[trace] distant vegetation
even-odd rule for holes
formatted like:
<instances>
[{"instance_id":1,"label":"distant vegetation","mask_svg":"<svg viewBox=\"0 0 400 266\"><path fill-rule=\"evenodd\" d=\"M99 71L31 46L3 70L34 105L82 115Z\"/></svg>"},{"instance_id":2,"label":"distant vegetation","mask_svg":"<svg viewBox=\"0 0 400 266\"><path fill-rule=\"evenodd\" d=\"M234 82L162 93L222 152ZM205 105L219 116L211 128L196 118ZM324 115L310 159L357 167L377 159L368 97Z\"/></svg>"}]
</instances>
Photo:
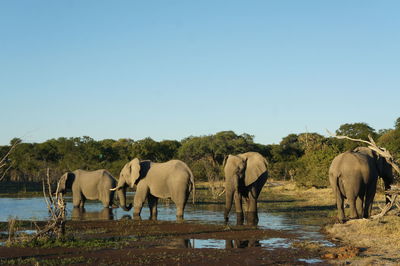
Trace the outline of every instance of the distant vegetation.
<instances>
[{"instance_id":1,"label":"distant vegetation","mask_svg":"<svg viewBox=\"0 0 400 266\"><path fill-rule=\"evenodd\" d=\"M7 168L2 182L12 181L25 182L41 182L46 173L47 168L51 168L51 176L54 181L66 171L79 169L93 170L103 168L108 169L117 179L121 169L125 163L133 158L147 159L157 162L161 162L173 159L181 159L191 167L197 181L218 180L223 179L222 165L225 155L234 154L250 151L257 151L266 157L270 164L270 178L277 180L292 179L301 185L308 186L323 187L328 185L328 170L331 160L339 153L353 148L359 144L353 142L325 137L316 133L291 134L283 138L279 144L264 145L254 142L254 136L247 134L238 135L231 131L224 131L212 135L204 136L191 136L180 141L174 140L165 140L158 142L150 138L146 138L141 140L123 139L116 140L108 139L97 141L89 137L65 138L51 139L42 143L21 143L17 145L7 159L4 166L0 170L0 177ZM395 158L400 158L400 118L398 118L393 129L383 129L377 131L365 123L345 124L335 131L339 135L346 135L350 137L366 139L369 133L379 145L387 148ZM7 146L0 146L0 158L4 157L8 152L13 144L21 140L16 138Z\"/></svg>"}]
</instances>

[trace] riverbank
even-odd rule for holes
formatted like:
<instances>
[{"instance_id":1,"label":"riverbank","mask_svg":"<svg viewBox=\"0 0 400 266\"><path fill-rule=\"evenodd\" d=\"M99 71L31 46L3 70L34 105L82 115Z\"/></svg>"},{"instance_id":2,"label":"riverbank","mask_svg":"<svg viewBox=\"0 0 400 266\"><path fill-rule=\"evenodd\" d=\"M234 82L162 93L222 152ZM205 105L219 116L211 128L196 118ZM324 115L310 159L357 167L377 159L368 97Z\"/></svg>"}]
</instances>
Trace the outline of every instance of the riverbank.
<instances>
[{"instance_id":1,"label":"riverbank","mask_svg":"<svg viewBox=\"0 0 400 266\"><path fill-rule=\"evenodd\" d=\"M336 216L335 200L330 189L303 189L290 182L275 182L271 180L264 188L259 199L259 209L262 226L257 227L243 226L234 226L234 216L229 226L223 225L222 218L224 198L220 184L214 184L214 194L207 183L197 184L195 206L188 204L188 217L193 217L183 223L176 223L166 216L168 201L161 201L160 221L134 221L123 217L119 214L110 221L67 221L66 241L37 243L30 245L15 245L11 247L0 246L0 264L32 264L47 265L76 263L81 264L108 264L112 262L119 264L192 264L196 265L245 263L252 264L307 264L312 262L322 264L347 264L362 265L370 263L387 264L398 259L397 255L400 244L390 242L392 229L400 232L393 224L397 219L385 217L379 221L374 221L370 231L364 229L366 225L360 221L352 221L343 225L335 224ZM32 222L18 223L21 231L33 229ZM335 246L331 246L320 233L316 242L314 235L323 226L321 230ZM380 238L386 235L385 249L382 248ZM7 230L7 223L0 223L0 228L3 232ZM6 241L7 235L3 233L0 237L0 241ZM383 202L383 195L377 195L376 200ZM375 238L371 238L376 231ZM370 238L372 243L366 242Z\"/></svg>"},{"instance_id":2,"label":"riverbank","mask_svg":"<svg viewBox=\"0 0 400 266\"><path fill-rule=\"evenodd\" d=\"M309 248L299 242L295 248L287 248L288 243L296 238L295 233L282 231L261 229L245 226L232 226L189 223L180 223L160 221L147 221L121 220L117 221L68 221L66 231L66 242L38 242L34 244L16 244L10 247L0 247L0 264L5 265L35 264L42 265L63 265L67 264L104 265L153 265L157 264L168 265L230 265L243 264L252 265L269 264L304 265L314 261L318 265L324 265L323 261L319 259L321 255L320 250Z\"/></svg>"},{"instance_id":3,"label":"riverbank","mask_svg":"<svg viewBox=\"0 0 400 266\"><path fill-rule=\"evenodd\" d=\"M335 199L330 188L322 189L304 189L298 188L294 183L280 183L280 185L272 186L268 186L264 189L274 196L281 195L294 198L298 201L298 205L319 208L327 207L331 206L333 211L329 214L332 218L330 222L324 226L322 231L328 236L331 241L336 243L340 246L335 249L326 249L326 254L322 256L330 262L328 263L342 265L346 264L355 265L398 265L400 262L400 217L396 215L394 211L389 212L388 215L378 219L363 219L351 220L343 224L336 223L336 213ZM372 213L373 215L380 212L378 205L384 206L384 194L379 191L375 197Z\"/></svg>"}]
</instances>

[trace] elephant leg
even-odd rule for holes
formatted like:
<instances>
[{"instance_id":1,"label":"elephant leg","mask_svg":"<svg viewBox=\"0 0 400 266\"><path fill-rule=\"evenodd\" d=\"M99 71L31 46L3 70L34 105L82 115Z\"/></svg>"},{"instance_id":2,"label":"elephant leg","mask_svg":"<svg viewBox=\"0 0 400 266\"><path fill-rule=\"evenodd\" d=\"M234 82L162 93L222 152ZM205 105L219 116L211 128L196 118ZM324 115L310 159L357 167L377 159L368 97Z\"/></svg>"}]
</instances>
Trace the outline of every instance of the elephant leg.
<instances>
[{"instance_id":1,"label":"elephant leg","mask_svg":"<svg viewBox=\"0 0 400 266\"><path fill-rule=\"evenodd\" d=\"M111 204L111 200L110 193L102 193L100 194L101 198L101 201L103 205L104 208L108 208Z\"/></svg>"},{"instance_id":2,"label":"elephant leg","mask_svg":"<svg viewBox=\"0 0 400 266\"><path fill-rule=\"evenodd\" d=\"M356 202L356 208L358 216L359 217L361 217L363 215L364 205L364 201L363 197L357 197Z\"/></svg>"},{"instance_id":3,"label":"elephant leg","mask_svg":"<svg viewBox=\"0 0 400 266\"><path fill-rule=\"evenodd\" d=\"M368 188L367 187L365 198L365 204L364 209L363 218L369 218L369 217L371 213L373 202L376 191L376 184L377 183L373 184Z\"/></svg>"},{"instance_id":4,"label":"elephant leg","mask_svg":"<svg viewBox=\"0 0 400 266\"><path fill-rule=\"evenodd\" d=\"M247 214L246 212L247 223L250 225L255 225L258 223L257 204L257 192L255 187L251 188L248 194L247 207Z\"/></svg>"},{"instance_id":5,"label":"elephant leg","mask_svg":"<svg viewBox=\"0 0 400 266\"><path fill-rule=\"evenodd\" d=\"M86 201L86 198L82 193L81 197L80 208L84 208L84 205Z\"/></svg>"},{"instance_id":6,"label":"elephant leg","mask_svg":"<svg viewBox=\"0 0 400 266\"><path fill-rule=\"evenodd\" d=\"M144 203L146 199L149 194L149 189L147 185L142 182L138 182L140 183L137 186L137 188L134 199L134 219L140 219L140 214Z\"/></svg>"},{"instance_id":7,"label":"elephant leg","mask_svg":"<svg viewBox=\"0 0 400 266\"><path fill-rule=\"evenodd\" d=\"M348 218L352 219L356 219L359 218L357 211L356 204L356 197L354 196L350 197L348 197L348 201L350 209L350 217Z\"/></svg>"},{"instance_id":8,"label":"elephant leg","mask_svg":"<svg viewBox=\"0 0 400 266\"><path fill-rule=\"evenodd\" d=\"M244 219L243 211L242 206L242 195L237 191L236 190L234 194L235 206L237 218L237 225L243 225Z\"/></svg>"},{"instance_id":9,"label":"elephant leg","mask_svg":"<svg viewBox=\"0 0 400 266\"><path fill-rule=\"evenodd\" d=\"M171 199L175 202L176 208L176 215L177 221L183 221L184 212L185 204L186 206L187 196L186 198L187 193L177 193L173 199Z\"/></svg>"},{"instance_id":10,"label":"elephant leg","mask_svg":"<svg viewBox=\"0 0 400 266\"><path fill-rule=\"evenodd\" d=\"M118 205L114 203L114 197L115 193L114 191L110 191L108 198L109 196L109 206L113 208L118 208Z\"/></svg>"},{"instance_id":11,"label":"elephant leg","mask_svg":"<svg viewBox=\"0 0 400 266\"><path fill-rule=\"evenodd\" d=\"M73 207L78 208L84 208L84 202L85 198L81 192L79 190L78 192L74 192L73 195Z\"/></svg>"},{"instance_id":12,"label":"elephant leg","mask_svg":"<svg viewBox=\"0 0 400 266\"><path fill-rule=\"evenodd\" d=\"M339 189L336 189L336 201L338 213L338 219L340 223L343 223L345 221L344 206L344 199Z\"/></svg>"},{"instance_id":13,"label":"elephant leg","mask_svg":"<svg viewBox=\"0 0 400 266\"><path fill-rule=\"evenodd\" d=\"M234 192L232 191L228 191L227 189L226 194L226 199L225 208L224 217L226 224L229 220L229 213L231 209L233 201L234 196Z\"/></svg>"},{"instance_id":14,"label":"elephant leg","mask_svg":"<svg viewBox=\"0 0 400 266\"><path fill-rule=\"evenodd\" d=\"M157 214L158 214L157 210L158 198L150 194L148 196L148 204L150 212L150 216L149 219L152 220L157 220Z\"/></svg>"}]
</instances>

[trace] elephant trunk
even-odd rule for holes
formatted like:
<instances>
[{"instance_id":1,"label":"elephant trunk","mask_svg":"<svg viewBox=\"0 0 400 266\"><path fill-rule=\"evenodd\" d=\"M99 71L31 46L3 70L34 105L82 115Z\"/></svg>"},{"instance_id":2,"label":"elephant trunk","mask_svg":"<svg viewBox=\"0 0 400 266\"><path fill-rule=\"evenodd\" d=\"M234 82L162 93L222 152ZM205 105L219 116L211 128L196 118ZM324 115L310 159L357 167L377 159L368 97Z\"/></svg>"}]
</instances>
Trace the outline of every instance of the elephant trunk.
<instances>
[{"instance_id":1,"label":"elephant trunk","mask_svg":"<svg viewBox=\"0 0 400 266\"><path fill-rule=\"evenodd\" d=\"M228 222L229 218L229 213L231 209L233 201L233 196L234 194L232 190L227 189L226 192L226 202L224 216L225 222Z\"/></svg>"},{"instance_id":2,"label":"elephant trunk","mask_svg":"<svg viewBox=\"0 0 400 266\"><path fill-rule=\"evenodd\" d=\"M127 207L126 202L126 187L123 187L117 190L118 199L119 197L120 207L125 211L129 211L132 207L132 203L130 203Z\"/></svg>"}]
</instances>

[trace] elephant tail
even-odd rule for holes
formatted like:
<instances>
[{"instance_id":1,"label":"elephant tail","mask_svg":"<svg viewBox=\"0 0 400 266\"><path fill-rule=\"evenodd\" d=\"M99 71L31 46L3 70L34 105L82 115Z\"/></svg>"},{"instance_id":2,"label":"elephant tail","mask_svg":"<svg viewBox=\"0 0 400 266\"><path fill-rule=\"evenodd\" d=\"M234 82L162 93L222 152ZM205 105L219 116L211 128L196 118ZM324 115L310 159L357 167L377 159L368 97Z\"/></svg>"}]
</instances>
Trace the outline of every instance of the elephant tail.
<instances>
[{"instance_id":1,"label":"elephant tail","mask_svg":"<svg viewBox=\"0 0 400 266\"><path fill-rule=\"evenodd\" d=\"M193 174L189 168L190 177L190 181L192 186L192 201L194 205L195 203L195 185L194 178Z\"/></svg>"}]
</instances>

